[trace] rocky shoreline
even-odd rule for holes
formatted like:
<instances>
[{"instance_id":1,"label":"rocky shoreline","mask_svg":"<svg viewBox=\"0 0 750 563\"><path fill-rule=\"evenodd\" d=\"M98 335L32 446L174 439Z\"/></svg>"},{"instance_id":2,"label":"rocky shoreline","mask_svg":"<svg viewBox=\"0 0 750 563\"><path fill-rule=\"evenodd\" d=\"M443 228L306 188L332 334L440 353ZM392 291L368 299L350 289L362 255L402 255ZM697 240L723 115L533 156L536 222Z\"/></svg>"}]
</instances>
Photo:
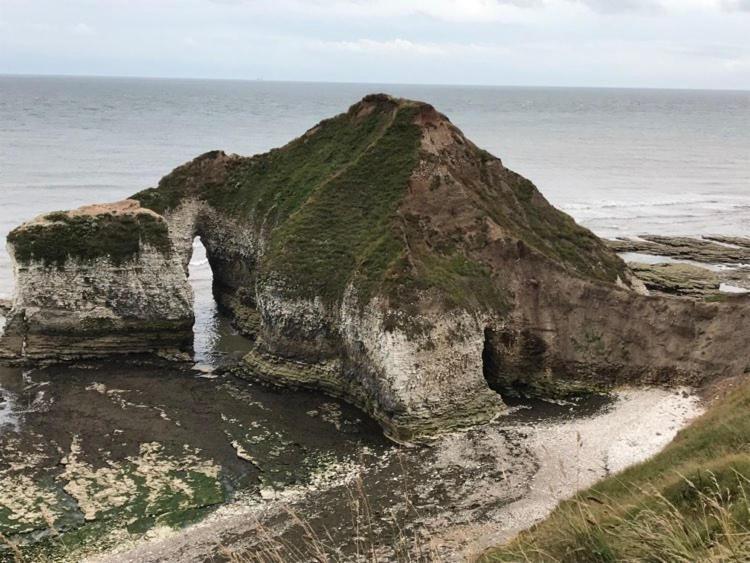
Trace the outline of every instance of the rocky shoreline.
<instances>
[{"instance_id":1,"label":"rocky shoreline","mask_svg":"<svg viewBox=\"0 0 750 563\"><path fill-rule=\"evenodd\" d=\"M715 301L750 292L750 238L718 236L704 237L673 237L650 235L642 235L638 237L607 240L608 245L620 254L637 277L643 281L648 290L661 294L695 297Z\"/></svg>"},{"instance_id":2,"label":"rocky shoreline","mask_svg":"<svg viewBox=\"0 0 750 563\"><path fill-rule=\"evenodd\" d=\"M699 385L708 379L743 374L750 359L732 352L749 350L746 331L737 330L750 306L747 296L691 301L666 297L663 293L710 292L716 283L708 277L688 288L682 279L695 275L670 267L641 272L654 294L604 241L549 204L533 184L478 147L430 104L377 94L365 97L342 114L324 121L280 149L248 158L211 151L174 170L157 185L122 202L48 214L21 225L8 236L18 287L0 347L6 357L19 362L76 360L143 353L180 360L189 354L193 316L187 270L196 236L202 239L213 274L213 292L217 302L254 345L235 372L270 385L317 389L356 405L378 421L391 439L405 444L427 441L445 432L491 419L507 410L500 395L518 393L549 397L639 383ZM700 242L653 237L641 243L680 256L695 255L743 259L750 249L740 238ZM642 248L633 242L619 242L615 250Z\"/></svg>"},{"instance_id":3,"label":"rocky shoreline","mask_svg":"<svg viewBox=\"0 0 750 563\"><path fill-rule=\"evenodd\" d=\"M585 404L551 408L538 405L468 431L444 436L428 448L396 451L377 457L365 455L352 465L339 465L332 480L261 503L231 505L184 532L153 536L150 540L122 546L112 553L91 558L90 562L153 562L167 559L188 562L202 561L219 553L252 559L267 554L272 544L280 556L299 562L321 547L354 559L356 551L374 549L380 561L422 557L429 561L471 560L487 547L503 541L548 515L557 502L603 477L652 456L671 440L676 432L702 411L696 398L683 390L644 389L619 391L611 401L587 411ZM354 512L351 503L368 503L368 514ZM362 527L358 533L373 536L357 545L357 521ZM323 539L318 546L306 538L312 533ZM293 553L289 545L300 546L301 552Z\"/></svg>"}]
</instances>

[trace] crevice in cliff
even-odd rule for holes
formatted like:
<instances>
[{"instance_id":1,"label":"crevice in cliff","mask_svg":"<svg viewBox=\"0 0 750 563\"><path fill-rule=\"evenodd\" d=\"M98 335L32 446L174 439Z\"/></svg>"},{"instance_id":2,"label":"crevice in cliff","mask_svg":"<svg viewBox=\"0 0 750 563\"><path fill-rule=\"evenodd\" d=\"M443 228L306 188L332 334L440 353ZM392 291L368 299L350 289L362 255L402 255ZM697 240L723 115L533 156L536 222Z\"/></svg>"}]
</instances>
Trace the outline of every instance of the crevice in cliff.
<instances>
[{"instance_id":1,"label":"crevice in cliff","mask_svg":"<svg viewBox=\"0 0 750 563\"><path fill-rule=\"evenodd\" d=\"M483 374L489 387L505 397L542 397L550 394L554 395L556 391L547 387L543 382L544 360L546 345L538 335L529 330L517 330L484 328L484 345L482 354L483 366Z\"/></svg>"}]
</instances>

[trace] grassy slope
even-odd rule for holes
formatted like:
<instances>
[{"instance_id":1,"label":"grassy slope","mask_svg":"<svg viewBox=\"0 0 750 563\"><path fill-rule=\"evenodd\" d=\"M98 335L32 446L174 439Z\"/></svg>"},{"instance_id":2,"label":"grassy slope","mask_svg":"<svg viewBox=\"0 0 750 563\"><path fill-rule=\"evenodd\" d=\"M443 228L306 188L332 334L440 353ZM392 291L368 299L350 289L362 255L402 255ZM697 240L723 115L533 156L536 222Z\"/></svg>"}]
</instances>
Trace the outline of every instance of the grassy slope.
<instances>
[{"instance_id":1,"label":"grassy slope","mask_svg":"<svg viewBox=\"0 0 750 563\"><path fill-rule=\"evenodd\" d=\"M158 187L134 195L143 205L161 213L177 206L185 196L197 197L262 233L269 243L258 272L262 281L282 280L285 293L305 297L318 296L331 303L340 300L347 285L354 281L363 300L374 294L387 294L396 308L407 308L416 301L415 295L433 288L445 308L461 307L506 310L508 299L492 271L452 243L443 253L436 244L407 246L407 241L423 240L424 234L405 217L396 215L414 170L421 160L437 157L420 153L421 129L413 121L423 105L376 95L365 98L365 103L355 104L348 112L324 121L286 146L251 158L228 158L222 165L214 162L219 153L209 153L175 170L161 181ZM466 183L481 191L483 211L538 251L582 276L613 283L624 267L623 263L591 233L548 204L529 182L510 172L505 180L487 177L483 163L494 158L475 147L458 158L476 160L475 177L466 178ZM468 199L463 203L468 206L477 204ZM481 175L483 187L476 183Z\"/></svg>"},{"instance_id":2,"label":"grassy slope","mask_svg":"<svg viewBox=\"0 0 750 563\"><path fill-rule=\"evenodd\" d=\"M642 561L750 561L750 420L750 382L743 385L713 405L707 413L681 432L665 450L650 460L604 480L570 500L560 504L550 517L506 546L492 550L485 555L484 561L554 561L577 562Z\"/></svg>"},{"instance_id":3,"label":"grassy slope","mask_svg":"<svg viewBox=\"0 0 750 563\"><path fill-rule=\"evenodd\" d=\"M195 183L197 161L179 168L161 181L159 187L134 195L145 206L160 212L175 207L186 194L186 185L194 195L256 229L270 234L270 243L259 272L263 279L283 277L286 291L305 297L320 296L329 301L341 299L346 283L356 275L369 280L382 280L386 271L404 252L403 244L394 231L395 213L419 157L420 129L413 123L414 107L377 98L374 111L359 115L356 105L349 112L324 121L309 132L280 149L232 163L222 182Z\"/></svg>"},{"instance_id":4,"label":"grassy slope","mask_svg":"<svg viewBox=\"0 0 750 563\"><path fill-rule=\"evenodd\" d=\"M623 278L626 267L623 261L613 252L591 231L577 224L573 218L555 208L547 202L532 182L516 173L510 172L508 180L520 208L523 223L517 226L518 237L559 263L572 268L580 274L590 279L613 282L619 277ZM511 221L517 222L518 219L510 217Z\"/></svg>"},{"instance_id":5,"label":"grassy slope","mask_svg":"<svg viewBox=\"0 0 750 563\"><path fill-rule=\"evenodd\" d=\"M326 299L338 299L354 274L362 275L369 280L379 281L404 252L404 244L394 227L396 210L406 190L412 172L418 161L420 132L414 124L414 109L407 107L399 110L385 132L361 154L356 156L341 173L320 185L301 207L275 232L264 267L267 275L280 275L295 282L296 289L303 295L318 295Z\"/></svg>"}]
</instances>

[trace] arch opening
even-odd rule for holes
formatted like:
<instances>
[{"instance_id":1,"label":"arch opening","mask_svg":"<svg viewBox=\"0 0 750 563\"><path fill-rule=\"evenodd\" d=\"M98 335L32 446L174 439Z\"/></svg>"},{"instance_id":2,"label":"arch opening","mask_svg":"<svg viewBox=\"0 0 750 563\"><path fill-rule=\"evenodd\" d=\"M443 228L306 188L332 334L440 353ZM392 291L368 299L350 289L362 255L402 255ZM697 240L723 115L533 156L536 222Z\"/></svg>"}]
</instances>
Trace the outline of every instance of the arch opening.
<instances>
[{"instance_id":1,"label":"arch opening","mask_svg":"<svg viewBox=\"0 0 750 563\"><path fill-rule=\"evenodd\" d=\"M209 248L204 244L202 235L198 234L193 240L192 254L188 264L188 280L193 290L194 297L193 308L195 320L193 328L193 343L194 359L197 363L215 367L228 360L237 359L252 349L253 342L241 334L233 324L232 311L221 304L221 297L227 289L221 278L223 263L219 260L212 260Z\"/></svg>"},{"instance_id":2,"label":"arch opening","mask_svg":"<svg viewBox=\"0 0 750 563\"><path fill-rule=\"evenodd\" d=\"M193 344L195 361L199 363L211 363L214 358L214 350L218 336L219 326L219 310L213 294L213 273L208 260L206 249L201 238L198 236L193 239L192 254L188 266L188 279L191 285L194 297L193 302L193 308L195 319L193 330L194 343Z\"/></svg>"}]
</instances>

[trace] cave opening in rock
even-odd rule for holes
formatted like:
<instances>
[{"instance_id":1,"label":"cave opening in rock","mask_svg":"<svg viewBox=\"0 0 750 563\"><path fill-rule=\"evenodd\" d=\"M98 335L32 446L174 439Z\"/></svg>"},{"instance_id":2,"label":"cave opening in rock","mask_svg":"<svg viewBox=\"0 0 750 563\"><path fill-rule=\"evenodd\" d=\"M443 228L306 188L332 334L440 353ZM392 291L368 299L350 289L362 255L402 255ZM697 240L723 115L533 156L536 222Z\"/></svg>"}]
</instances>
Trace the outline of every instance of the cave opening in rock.
<instances>
[{"instance_id":1,"label":"cave opening in rock","mask_svg":"<svg viewBox=\"0 0 750 563\"><path fill-rule=\"evenodd\" d=\"M489 387L503 396L504 401L511 397L524 398L542 398L548 394L549 386L545 380L545 359L548 347L540 335L528 329L520 330L503 329L497 330L484 328L484 343L482 355L483 375Z\"/></svg>"},{"instance_id":2,"label":"cave opening in rock","mask_svg":"<svg viewBox=\"0 0 750 563\"><path fill-rule=\"evenodd\" d=\"M194 295L194 307L195 323L193 328L195 360L199 362L210 362L214 354L218 335L220 318L217 304L212 291L213 279L213 273L207 255L206 249L200 237L196 237L193 241L193 249L188 268L189 281L192 287Z\"/></svg>"},{"instance_id":3,"label":"cave opening in rock","mask_svg":"<svg viewBox=\"0 0 750 563\"><path fill-rule=\"evenodd\" d=\"M489 387L496 392L501 394L506 390L501 383L500 377L502 362L497 344L498 338L496 332L489 328L485 328L484 333L484 344L482 354L482 363L483 375Z\"/></svg>"}]
</instances>

